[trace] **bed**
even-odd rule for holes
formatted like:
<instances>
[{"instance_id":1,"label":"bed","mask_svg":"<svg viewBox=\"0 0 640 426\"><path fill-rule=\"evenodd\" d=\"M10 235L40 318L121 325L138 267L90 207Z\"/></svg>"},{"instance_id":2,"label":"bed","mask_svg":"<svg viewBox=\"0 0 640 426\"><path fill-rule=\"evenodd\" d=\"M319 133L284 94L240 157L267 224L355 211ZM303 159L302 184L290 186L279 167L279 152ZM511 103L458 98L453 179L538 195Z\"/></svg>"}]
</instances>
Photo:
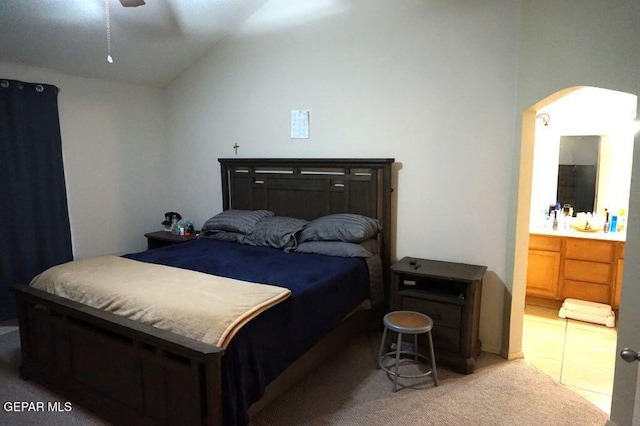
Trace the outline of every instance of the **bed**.
<instances>
[{"instance_id":1,"label":"bed","mask_svg":"<svg viewBox=\"0 0 640 426\"><path fill-rule=\"evenodd\" d=\"M302 338L290 336L282 316L293 302L287 300L265 311L238 331L226 348L192 339L27 286L15 286L22 348L21 377L39 382L75 402L118 424L242 424L342 345L354 334L367 328L385 306L378 303L372 308L363 309L359 300L368 296L361 288L354 296L330 291L343 306L334 312L341 320L325 319L323 309L310 312L310 318L297 321L290 329L316 330ZM350 213L377 219L383 226L376 239L384 285L383 298L388 289L391 231L391 167L393 159L234 159L220 159L224 210L269 210L278 215L311 221L327 215ZM281 284L281 278L263 277L256 279L250 275L266 270L279 271L278 262L288 263L296 256L303 259L296 274L312 271L312 266L344 271L342 279L355 282L368 277L368 270L358 258L335 258L318 254L288 253L267 247L251 247L270 256L268 267L249 261L253 268L235 266L235 271L227 272L232 259L239 259L247 245L217 240L199 239L190 243L129 255L124 258L196 270L256 282L273 280ZM197 265L184 265L184 258L196 258L210 250L218 261ZM303 311L323 306L325 294L311 294ZM298 297L294 281L291 300ZM346 287L338 282L333 289Z\"/></svg>"}]
</instances>

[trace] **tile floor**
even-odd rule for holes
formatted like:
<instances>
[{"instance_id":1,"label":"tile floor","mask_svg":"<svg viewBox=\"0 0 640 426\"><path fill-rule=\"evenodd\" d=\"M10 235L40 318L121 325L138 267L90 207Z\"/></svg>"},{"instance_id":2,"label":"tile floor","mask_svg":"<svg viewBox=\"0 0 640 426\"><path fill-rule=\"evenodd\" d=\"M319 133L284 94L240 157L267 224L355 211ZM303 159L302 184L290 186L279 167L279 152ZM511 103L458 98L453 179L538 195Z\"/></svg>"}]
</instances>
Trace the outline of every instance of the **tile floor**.
<instances>
[{"instance_id":1,"label":"tile floor","mask_svg":"<svg viewBox=\"0 0 640 426\"><path fill-rule=\"evenodd\" d=\"M617 333L617 329L575 320L558 318L558 310L526 305L523 326L523 349L525 358L529 363L588 400L610 415L611 398L613 383Z\"/></svg>"}]
</instances>

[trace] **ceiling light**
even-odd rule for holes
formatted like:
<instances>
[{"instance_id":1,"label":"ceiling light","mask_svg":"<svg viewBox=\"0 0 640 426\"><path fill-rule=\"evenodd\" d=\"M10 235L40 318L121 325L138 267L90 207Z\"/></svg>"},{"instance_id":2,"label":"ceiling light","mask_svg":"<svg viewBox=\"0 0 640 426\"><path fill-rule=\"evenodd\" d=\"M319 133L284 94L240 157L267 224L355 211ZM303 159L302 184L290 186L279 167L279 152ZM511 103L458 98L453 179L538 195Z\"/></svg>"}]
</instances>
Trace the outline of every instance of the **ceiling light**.
<instances>
[{"instance_id":1,"label":"ceiling light","mask_svg":"<svg viewBox=\"0 0 640 426\"><path fill-rule=\"evenodd\" d=\"M145 1L143 0L120 0L120 3L125 7L137 7L143 5L145 5Z\"/></svg>"}]
</instances>

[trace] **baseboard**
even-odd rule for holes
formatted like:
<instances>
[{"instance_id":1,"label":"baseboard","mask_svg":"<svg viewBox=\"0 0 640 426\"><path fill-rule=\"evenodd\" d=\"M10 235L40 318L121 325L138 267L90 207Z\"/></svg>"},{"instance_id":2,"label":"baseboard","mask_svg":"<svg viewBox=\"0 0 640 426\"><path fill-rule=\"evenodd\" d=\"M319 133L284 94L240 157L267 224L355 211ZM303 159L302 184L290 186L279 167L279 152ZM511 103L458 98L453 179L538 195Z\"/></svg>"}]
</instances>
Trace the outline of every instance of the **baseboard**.
<instances>
[{"instance_id":1,"label":"baseboard","mask_svg":"<svg viewBox=\"0 0 640 426\"><path fill-rule=\"evenodd\" d=\"M483 343L481 350L484 352L486 352L498 355L502 355L501 349L500 347L492 346L488 346Z\"/></svg>"},{"instance_id":2,"label":"baseboard","mask_svg":"<svg viewBox=\"0 0 640 426\"><path fill-rule=\"evenodd\" d=\"M524 359L524 352L521 351L509 353L509 352L502 351L498 354L505 359L508 360Z\"/></svg>"}]
</instances>

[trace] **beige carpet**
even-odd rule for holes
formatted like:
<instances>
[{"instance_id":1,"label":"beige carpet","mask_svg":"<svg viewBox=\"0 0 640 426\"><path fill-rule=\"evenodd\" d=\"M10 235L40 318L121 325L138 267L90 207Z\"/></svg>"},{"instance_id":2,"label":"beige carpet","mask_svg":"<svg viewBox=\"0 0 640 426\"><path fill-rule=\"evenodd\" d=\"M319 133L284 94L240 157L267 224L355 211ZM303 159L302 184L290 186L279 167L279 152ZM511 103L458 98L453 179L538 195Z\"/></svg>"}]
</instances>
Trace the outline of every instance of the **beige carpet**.
<instances>
[{"instance_id":1,"label":"beige carpet","mask_svg":"<svg viewBox=\"0 0 640 426\"><path fill-rule=\"evenodd\" d=\"M259 413L252 421L253 426L270 425L481 425L605 425L608 415L578 395L572 392L522 360L507 361L495 355L482 352L473 375L461 375L441 367L439 371L440 386L434 387L432 382L417 388L400 388L397 393L391 393L391 383L383 371L372 368L372 347L376 344L361 337L319 368L285 395Z\"/></svg>"},{"instance_id":2,"label":"beige carpet","mask_svg":"<svg viewBox=\"0 0 640 426\"><path fill-rule=\"evenodd\" d=\"M596 407L521 360L508 362L497 356L484 353L479 358L476 370L472 375L460 375L440 366L439 371L440 387L433 387L433 382L412 388L400 388L396 394L391 392L391 383L383 372L373 368L373 354L377 349L377 342L371 342L364 335L320 366L305 379L258 414L252 422L252 426L271 425L514 425L605 425L608 416ZM0 401L60 401L59 397L31 382L18 379L16 370L19 363L19 337L15 328L0 337ZM0 410L0 424L13 425L100 425L105 423L75 405L72 412L50 413L33 412L11 413Z\"/></svg>"}]
</instances>

